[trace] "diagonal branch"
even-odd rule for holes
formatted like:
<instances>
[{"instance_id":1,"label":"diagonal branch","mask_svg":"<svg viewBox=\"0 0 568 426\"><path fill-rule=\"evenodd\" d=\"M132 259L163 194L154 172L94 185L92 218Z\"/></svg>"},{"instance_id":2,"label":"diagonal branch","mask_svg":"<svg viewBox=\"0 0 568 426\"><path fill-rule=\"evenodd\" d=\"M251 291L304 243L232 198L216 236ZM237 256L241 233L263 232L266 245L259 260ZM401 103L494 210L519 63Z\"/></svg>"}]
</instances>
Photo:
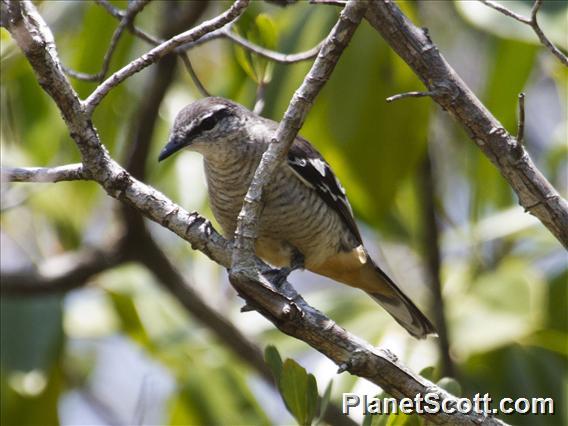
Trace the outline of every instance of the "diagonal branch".
<instances>
[{"instance_id":1,"label":"diagonal branch","mask_svg":"<svg viewBox=\"0 0 568 426\"><path fill-rule=\"evenodd\" d=\"M502 125L486 108L446 61L425 31L417 27L405 16L394 2L386 1L371 2L365 18L382 36L385 40L414 71L432 94L431 97L463 127L469 136L498 169L518 196L520 205L542 222L564 247L568 248L568 204L536 167L524 147L504 129Z\"/></svg>"},{"instance_id":2,"label":"diagonal branch","mask_svg":"<svg viewBox=\"0 0 568 426\"><path fill-rule=\"evenodd\" d=\"M568 66L568 57L553 44L544 33L538 22L537 16L541 6L544 2L544 0L535 0L531 9L531 14L530 18L525 17L514 12L502 5L492 0L477 0L482 3L505 15L514 19L531 27L543 45L566 66Z\"/></svg>"},{"instance_id":3,"label":"diagonal branch","mask_svg":"<svg viewBox=\"0 0 568 426\"><path fill-rule=\"evenodd\" d=\"M289 104L288 108L259 164L244 200L242 208L239 214L235 234L235 250L233 254L233 264L231 273L237 283L241 273L250 278L254 273L254 265L250 261L254 255L254 243L257 237L258 221L262 207L262 193L264 185L270 181L276 172L276 167L285 157L305 119L317 95L329 78L343 51L351 39L368 6L368 2L351 0L342 11L338 21L326 38L311 69L304 79L303 83L295 92Z\"/></svg>"}]
</instances>

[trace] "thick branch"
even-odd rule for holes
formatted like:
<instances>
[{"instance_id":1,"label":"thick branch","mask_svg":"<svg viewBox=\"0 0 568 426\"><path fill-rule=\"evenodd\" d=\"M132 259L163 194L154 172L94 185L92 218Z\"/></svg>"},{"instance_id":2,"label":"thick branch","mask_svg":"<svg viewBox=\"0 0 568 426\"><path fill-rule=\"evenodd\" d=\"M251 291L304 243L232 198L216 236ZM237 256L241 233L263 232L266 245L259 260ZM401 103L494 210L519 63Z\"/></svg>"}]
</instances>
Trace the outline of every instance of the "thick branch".
<instances>
[{"instance_id":1,"label":"thick branch","mask_svg":"<svg viewBox=\"0 0 568 426\"><path fill-rule=\"evenodd\" d=\"M458 121L476 144L498 169L518 196L520 205L539 219L564 246L568 249L568 204L536 167L523 146L503 128L502 124L490 113L450 66L432 42L425 31L415 26L400 10L395 3L388 1L373 1L366 14L366 18L388 43L411 68L433 94L432 98Z\"/></svg>"}]
</instances>

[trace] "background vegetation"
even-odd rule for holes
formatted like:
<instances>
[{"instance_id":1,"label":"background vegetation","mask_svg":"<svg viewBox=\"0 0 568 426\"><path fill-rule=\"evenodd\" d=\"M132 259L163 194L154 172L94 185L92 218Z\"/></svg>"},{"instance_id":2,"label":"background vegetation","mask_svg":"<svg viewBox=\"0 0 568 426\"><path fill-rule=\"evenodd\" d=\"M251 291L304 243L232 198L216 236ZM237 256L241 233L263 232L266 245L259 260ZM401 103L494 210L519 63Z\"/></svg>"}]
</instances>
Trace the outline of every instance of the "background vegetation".
<instances>
[{"instance_id":1,"label":"background vegetation","mask_svg":"<svg viewBox=\"0 0 568 426\"><path fill-rule=\"evenodd\" d=\"M434 318L434 310L445 312L449 349L434 339L419 342L411 338L364 294L303 271L294 273L292 281L307 300L344 327L373 344L389 348L416 372L434 366L425 373L435 380L451 374L459 381L462 396L490 393L492 397L554 397L557 406L555 417L521 416L502 419L515 424L546 425L567 423L568 271L566 253L543 226L517 206L514 194L489 162L454 123L428 99L407 99L388 104L383 99L396 93L422 89L418 79L366 23L362 24L316 103L301 134L315 144L332 165L345 186L371 252ZM222 341L213 337L207 323L195 319L140 262L125 262L89 279L71 291L21 296L3 292L1 300L1 423L7 425L60 424L293 424L280 395ZM526 147L538 166L562 194L567 194L567 70L536 42L529 29L475 2L400 2L406 13L428 29L444 55L508 130L515 134L517 95L525 91L527 111ZM72 182L53 184L2 184L1 245L2 273L22 270L61 254L107 243L125 227L117 205L93 183ZM3 166L51 166L80 161L54 105L42 91L25 59L3 28L1 34L1 145ZM314 374L321 394L332 379L331 401L339 401L343 392L378 394L379 388L355 377L335 374L336 366L304 344L279 333L259 314L238 312L242 304L218 266L160 227L149 226L153 236L202 299L262 348L270 344ZM264 115L279 120L310 64L265 64L221 38L188 51L197 74L212 94L229 98L253 108L259 80L266 84ZM152 142L146 164L146 181L189 210L196 209L210 218L200 156L186 152L161 165L155 161L178 109L200 96L180 62L177 72L166 79L167 93L155 108ZM82 72L98 73L117 21L94 2L37 2L55 35L63 63ZM284 8L254 1L237 28L242 35L282 52L296 52L313 47L326 35L339 13L335 8L298 3ZM156 101L148 95L157 70L146 70L112 91L92 119L113 158L127 159L144 108ZM226 2L208 4L153 2L137 17L136 24L153 34L167 34L169 20L188 9L202 7L201 21L227 7ZM547 33L563 50L567 48L566 4L546 1L540 20ZM148 45L125 32L110 63L113 71L148 49ZM443 304L432 302L437 277L428 260L439 250ZM96 84L74 81L81 98L87 96ZM526 12L532 2L509 2L507 6ZM127 1L112 3L124 10ZM418 420L400 417L400 424Z\"/></svg>"}]
</instances>

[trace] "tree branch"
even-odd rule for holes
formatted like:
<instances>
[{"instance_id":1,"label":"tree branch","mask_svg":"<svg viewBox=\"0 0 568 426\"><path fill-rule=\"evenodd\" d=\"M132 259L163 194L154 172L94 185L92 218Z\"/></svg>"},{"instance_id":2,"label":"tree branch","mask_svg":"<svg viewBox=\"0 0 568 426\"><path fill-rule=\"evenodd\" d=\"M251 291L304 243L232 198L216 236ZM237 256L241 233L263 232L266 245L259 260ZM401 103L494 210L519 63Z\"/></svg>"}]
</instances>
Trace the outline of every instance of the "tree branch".
<instances>
[{"instance_id":1,"label":"tree branch","mask_svg":"<svg viewBox=\"0 0 568 426\"><path fill-rule=\"evenodd\" d=\"M197 40L206 34L220 28L239 17L244 11L248 5L249 0L236 0L230 8L222 14L199 25L187 31L177 35L162 43L116 72L99 85L84 102L83 106L87 115L91 115L94 109L111 90L127 78L154 63L164 56L173 51L178 47L184 44Z\"/></svg>"},{"instance_id":2,"label":"tree branch","mask_svg":"<svg viewBox=\"0 0 568 426\"><path fill-rule=\"evenodd\" d=\"M286 64L295 63L311 59L317 56L323 42L318 43L315 47L303 52L288 54L270 50L255 44L231 31L231 23L225 26L207 34L199 39L180 47L175 51L187 50L196 46L215 39L225 38L258 55L276 62ZM156 38L131 24L128 28L135 35L141 39L155 46L163 42L164 40ZM95 0L102 6L113 16L118 19L122 19L126 13L119 10L105 0Z\"/></svg>"},{"instance_id":3,"label":"tree branch","mask_svg":"<svg viewBox=\"0 0 568 426\"><path fill-rule=\"evenodd\" d=\"M525 93L520 93L518 97L518 108L519 114L516 139L519 144L523 146L524 140L525 118Z\"/></svg>"},{"instance_id":4,"label":"tree branch","mask_svg":"<svg viewBox=\"0 0 568 426\"><path fill-rule=\"evenodd\" d=\"M139 38L151 44L152 45L156 46L163 42L163 40L158 39L149 34L142 30L137 27L131 22L129 26L127 27L130 32ZM123 11L115 7L107 0L95 0L96 3L101 6L112 16L120 21L124 18L126 12Z\"/></svg>"},{"instance_id":5,"label":"tree branch","mask_svg":"<svg viewBox=\"0 0 568 426\"><path fill-rule=\"evenodd\" d=\"M411 92L407 92L394 95L387 98L386 97L386 102L389 103L402 99L410 97L418 98L421 97L426 97L433 96L436 94L433 92L428 91L426 92L413 91Z\"/></svg>"},{"instance_id":6,"label":"tree branch","mask_svg":"<svg viewBox=\"0 0 568 426\"><path fill-rule=\"evenodd\" d=\"M270 50L254 44L246 39L231 31L229 27L225 27L220 30L220 36L228 39L242 47L258 55L276 62L286 64L291 64L311 59L317 56L325 40L320 42L314 47L306 51L293 54L286 54Z\"/></svg>"},{"instance_id":7,"label":"tree branch","mask_svg":"<svg viewBox=\"0 0 568 426\"><path fill-rule=\"evenodd\" d=\"M108 48L104 56L101 71L95 74L88 74L77 72L64 66L64 68L67 74L75 78L86 81L101 82L107 74L113 54L125 29L131 26L137 14L141 12L146 5L151 1L149 0L137 0L135 1L129 2L127 10L122 17L118 26L113 34Z\"/></svg>"},{"instance_id":8,"label":"tree branch","mask_svg":"<svg viewBox=\"0 0 568 426\"><path fill-rule=\"evenodd\" d=\"M5 182L36 182L53 183L62 181L91 180L88 172L84 169L82 164L72 164L68 165L48 168L44 167L22 167L18 168L2 167L0 170L0 181Z\"/></svg>"},{"instance_id":9,"label":"tree branch","mask_svg":"<svg viewBox=\"0 0 568 426\"><path fill-rule=\"evenodd\" d=\"M125 245L129 255L143 264L154 276L187 310L192 317L207 327L214 336L270 385L274 386L273 377L264 360L262 351L230 322L217 312L198 294L166 256L149 232L140 214L135 210L127 206L122 206L121 217L126 229ZM148 154L155 127L158 111L168 89L175 80L176 62L171 54L157 63L144 91L146 95L130 125L128 139L133 141L125 161L126 170L138 179L144 179ZM172 36L183 28L192 27L204 10L205 3L199 3L200 9L194 6L179 8L180 3L173 2L166 6L166 15L163 19L164 24L160 32L161 38ZM349 417L344 416L336 405L330 403L324 417L328 423L346 426L355 426ZM186 52L180 52L181 59L187 58ZM177 17L172 24L172 16Z\"/></svg>"},{"instance_id":10,"label":"tree branch","mask_svg":"<svg viewBox=\"0 0 568 426\"><path fill-rule=\"evenodd\" d=\"M51 294L61 292L65 292L84 285L92 276L123 263L126 259L124 251L120 242L115 242L104 248L86 248L74 253L69 253L50 258L42 263L36 268L9 272L3 271L0 283L0 294L5 295L28 295Z\"/></svg>"},{"instance_id":11,"label":"tree branch","mask_svg":"<svg viewBox=\"0 0 568 426\"><path fill-rule=\"evenodd\" d=\"M530 26L538 37L542 44L567 67L568 65L568 57L559 50L548 38L544 33L539 24L537 16L540 9L544 1L542 0L535 0L531 9L531 14L530 19L516 13L496 2L491 0L477 0L484 4L505 15Z\"/></svg>"},{"instance_id":12,"label":"tree branch","mask_svg":"<svg viewBox=\"0 0 568 426\"><path fill-rule=\"evenodd\" d=\"M426 259L426 269L432 294L431 311L434 317L434 322L439 335L438 343L442 376L449 377L455 377L455 367L450 352L449 336L442 293L442 286L440 274L441 264L441 254L439 242L439 226L436 213L436 183L433 175L431 153L427 150L419 177L420 193L422 200L421 208L423 221L422 230L423 253Z\"/></svg>"},{"instance_id":13,"label":"tree branch","mask_svg":"<svg viewBox=\"0 0 568 426\"><path fill-rule=\"evenodd\" d=\"M43 88L53 99L60 110L72 137L79 148L85 168L109 195L131 205L144 215L179 235L217 262L226 267L230 267L232 247L211 226L207 221L195 213L189 213L173 203L157 191L135 179L111 159L102 145L86 111L62 71L50 31L30 1L19 3L22 15L9 17L8 30L27 58ZM440 401L449 400L450 405L456 403L457 399L432 383L411 372L399 363L391 353L376 349L341 328L318 311L308 305L287 282L279 283L269 281L274 271L255 258L258 268L258 281L242 281L239 291L282 331L304 341L323 353L347 371L365 378L377 384L397 398L436 393ZM477 413L456 413L451 414L441 413L424 415L434 423L458 425L463 424L504 424L496 419ZM361 2L352 2L350 8L359 9ZM323 47L324 55L333 55L333 51ZM292 129L287 132L297 131L292 122Z\"/></svg>"},{"instance_id":14,"label":"tree branch","mask_svg":"<svg viewBox=\"0 0 568 426\"><path fill-rule=\"evenodd\" d=\"M242 208L238 217L235 235L235 249L233 255L233 265L231 271L232 281L238 284L240 280L254 276L254 263L250 261L254 255L254 243L257 237L258 221L262 207L262 193L264 185L270 181L276 172L276 167L285 157L305 119L317 95L329 78L343 51L351 39L368 6L368 2L350 0L341 13L338 21L326 38L311 69L304 79L303 83L295 92L289 104L288 108L259 164L244 200Z\"/></svg>"},{"instance_id":15,"label":"tree branch","mask_svg":"<svg viewBox=\"0 0 568 426\"><path fill-rule=\"evenodd\" d=\"M373 1L367 11L366 18L385 40L412 69L430 91L434 93L432 97L442 108L450 113L466 131L469 136L498 169L518 196L520 205L539 219L564 246L568 249L568 204L536 167L523 146L503 128L502 124L490 113L445 60L424 30L417 27L403 14L395 3L390 1Z\"/></svg>"},{"instance_id":16,"label":"tree branch","mask_svg":"<svg viewBox=\"0 0 568 426\"><path fill-rule=\"evenodd\" d=\"M196 46L215 39L221 38L225 38L258 55L276 62L288 64L295 63L311 59L315 57L321 47L322 42L313 48L306 51L293 54L286 54L270 50L257 45L243 38L231 31L232 24L230 23L223 27L211 32L196 40L179 47L175 49L182 60L190 76L196 87L202 96L210 96L210 94L197 76L194 70L187 54L187 50ZM133 34L152 45L156 46L164 42L164 39L156 38L133 25L132 20L129 20L127 27ZM127 13L116 8L106 0L96 0L97 3L102 6L114 17L124 22ZM75 73L75 77L86 79L92 78L92 76L79 73ZM201 2L200 5L204 5L207 3Z\"/></svg>"}]
</instances>

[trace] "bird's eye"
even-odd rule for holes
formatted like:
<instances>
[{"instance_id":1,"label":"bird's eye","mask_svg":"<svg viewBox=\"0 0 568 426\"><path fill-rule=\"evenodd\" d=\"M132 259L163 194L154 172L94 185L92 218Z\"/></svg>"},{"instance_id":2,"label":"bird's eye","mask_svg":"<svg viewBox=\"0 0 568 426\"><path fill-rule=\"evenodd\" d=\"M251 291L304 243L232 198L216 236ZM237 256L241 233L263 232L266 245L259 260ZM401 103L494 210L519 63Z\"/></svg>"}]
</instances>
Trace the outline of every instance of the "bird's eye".
<instances>
[{"instance_id":1,"label":"bird's eye","mask_svg":"<svg viewBox=\"0 0 568 426\"><path fill-rule=\"evenodd\" d=\"M210 116L201 121L199 127L202 130L210 130L214 128L216 124L217 120L212 116Z\"/></svg>"}]
</instances>

